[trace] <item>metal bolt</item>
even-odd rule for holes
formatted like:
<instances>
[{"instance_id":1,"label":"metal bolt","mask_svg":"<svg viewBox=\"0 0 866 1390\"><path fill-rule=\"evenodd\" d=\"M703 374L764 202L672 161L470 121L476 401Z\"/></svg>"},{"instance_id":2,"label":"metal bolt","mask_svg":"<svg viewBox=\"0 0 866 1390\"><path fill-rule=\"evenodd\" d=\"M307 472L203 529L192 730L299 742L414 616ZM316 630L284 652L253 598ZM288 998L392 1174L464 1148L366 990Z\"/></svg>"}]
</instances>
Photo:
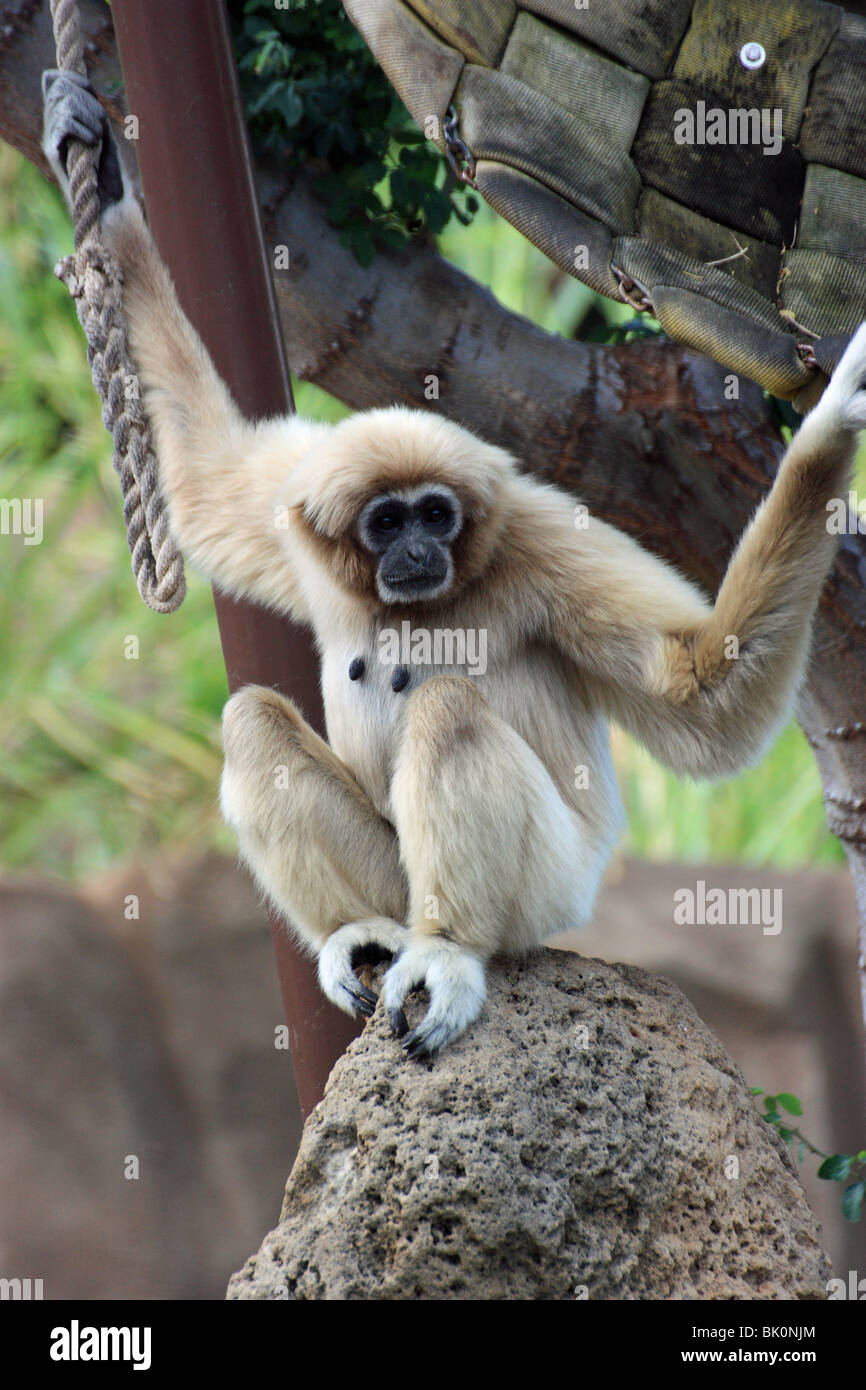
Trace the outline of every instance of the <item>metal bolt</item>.
<instances>
[{"instance_id":1,"label":"metal bolt","mask_svg":"<svg viewBox=\"0 0 866 1390\"><path fill-rule=\"evenodd\" d=\"M748 69L758 69L766 62L766 52L762 45L756 42L750 42L743 45L740 51L739 58L742 65Z\"/></svg>"}]
</instances>

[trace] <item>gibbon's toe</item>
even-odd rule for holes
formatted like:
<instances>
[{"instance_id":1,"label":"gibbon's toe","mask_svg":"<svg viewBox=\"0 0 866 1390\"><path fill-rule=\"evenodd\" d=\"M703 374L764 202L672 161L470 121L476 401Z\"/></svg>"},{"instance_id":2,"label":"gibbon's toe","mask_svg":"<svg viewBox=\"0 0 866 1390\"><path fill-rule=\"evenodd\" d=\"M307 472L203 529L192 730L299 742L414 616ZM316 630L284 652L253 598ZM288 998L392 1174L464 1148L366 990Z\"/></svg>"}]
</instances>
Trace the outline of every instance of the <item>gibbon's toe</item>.
<instances>
[{"instance_id":1,"label":"gibbon's toe","mask_svg":"<svg viewBox=\"0 0 866 1390\"><path fill-rule=\"evenodd\" d=\"M403 1038L402 1045L408 1056L414 1059L433 1054L459 1036L479 1016L485 997L484 967L478 957L454 941L441 937L429 937L413 940L386 973L383 986L384 1001L394 1033ZM420 1024L407 1035L405 1027L395 1026L395 1019L405 1025L402 1006L408 994L420 987L426 988L430 999L429 1008Z\"/></svg>"},{"instance_id":2,"label":"gibbon's toe","mask_svg":"<svg viewBox=\"0 0 866 1390\"><path fill-rule=\"evenodd\" d=\"M404 1037L409 1030L409 1026L405 1014L401 1008L396 1008L388 1010L389 1023L393 1033L398 1039Z\"/></svg>"},{"instance_id":3,"label":"gibbon's toe","mask_svg":"<svg viewBox=\"0 0 866 1390\"><path fill-rule=\"evenodd\" d=\"M364 1017L371 1018L377 1003L377 995L362 983L355 972L357 967L366 964L378 964L385 960L392 960L401 948L407 931L397 923L382 919L367 922L350 923L341 927L327 939L318 956L318 979L323 992L338 1007L350 1014L361 1013Z\"/></svg>"}]
</instances>

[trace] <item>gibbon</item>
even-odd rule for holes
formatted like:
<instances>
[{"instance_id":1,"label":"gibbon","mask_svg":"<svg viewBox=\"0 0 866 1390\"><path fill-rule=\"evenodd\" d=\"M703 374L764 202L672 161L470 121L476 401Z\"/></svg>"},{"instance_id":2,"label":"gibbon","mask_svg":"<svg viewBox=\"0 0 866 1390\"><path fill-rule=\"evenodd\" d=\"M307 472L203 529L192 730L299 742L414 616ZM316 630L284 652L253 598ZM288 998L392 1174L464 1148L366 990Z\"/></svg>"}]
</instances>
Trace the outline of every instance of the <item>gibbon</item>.
<instances>
[{"instance_id":1,"label":"gibbon","mask_svg":"<svg viewBox=\"0 0 866 1390\"><path fill-rule=\"evenodd\" d=\"M45 149L63 187L68 137L101 144L101 235L122 268L130 340L156 442L173 531L187 556L216 586L312 626L321 656L328 743L318 737L292 702L266 687L244 687L225 706L221 808L258 883L318 959L319 980L327 997L346 1011L371 1015L377 999L355 974L360 961L390 959L382 990L391 1025L411 1057L434 1053L479 1017L485 994L485 963L495 953L527 953L551 936L586 922L623 819L609 749L608 721L613 719L677 774L706 779L737 773L759 758L789 713L806 664L814 609L835 553L826 504L849 488L857 431L866 426L866 324L857 331L822 398L793 437L772 488L739 541L714 604L664 562L600 519L577 527L575 498L520 472L512 456L442 417L406 408L374 409L329 426L294 417L251 422L241 416L183 311L132 193L122 189L110 133L98 101L84 79L47 72ZM448 658L457 637L484 633L486 658L470 676ZM404 1000L417 987L427 987L430 1007L408 1036Z\"/></svg>"}]
</instances>

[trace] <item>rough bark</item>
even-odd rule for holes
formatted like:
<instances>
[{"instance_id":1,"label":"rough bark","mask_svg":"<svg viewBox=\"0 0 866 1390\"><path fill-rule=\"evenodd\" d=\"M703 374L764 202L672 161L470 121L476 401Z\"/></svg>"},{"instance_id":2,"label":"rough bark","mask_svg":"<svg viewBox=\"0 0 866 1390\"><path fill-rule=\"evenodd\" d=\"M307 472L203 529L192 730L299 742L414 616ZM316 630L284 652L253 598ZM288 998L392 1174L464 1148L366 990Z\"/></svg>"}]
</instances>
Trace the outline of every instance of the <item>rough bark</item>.
<instances>
[{"instance_id":1,"label":"rough bark","mask_svg":"<svg viewBox=\"0 0 866 1390\"><path fill-rule=\"evenodd\" d=\"M770 483L783 448L768 407L755 384L741 380L736 403L725 400L723 368L671 342L644 342L611 348L564 341L501 307L488 291L442 260L431 246L420 244L403 253L381 253L366 270L342 247L304 177L289 187L263 168L260 185L268 240L290 247L290 270L277 273L277 290L290 367L302 378L322 386L355 409L397 400L424 406L424 381L431 373L439 377L438 409L515 452L529 468L577 491L593 511L634 535L713 592L750 511ZM818 760L830 827L844 845L854 877L861 917L861 981L866 1009L866 538L842 536L837 561L824 593L815 629L814 654L797 714ZM40 73L54 62L47 0L18 0L0 7L0 136L45 170L39 143L41 120ZM82 0L92 74L101 93L122 91L109 12L98 0ZM111 115L119 120L124 112L119 97L111 98Z\"/></svg>"}]
</instances>

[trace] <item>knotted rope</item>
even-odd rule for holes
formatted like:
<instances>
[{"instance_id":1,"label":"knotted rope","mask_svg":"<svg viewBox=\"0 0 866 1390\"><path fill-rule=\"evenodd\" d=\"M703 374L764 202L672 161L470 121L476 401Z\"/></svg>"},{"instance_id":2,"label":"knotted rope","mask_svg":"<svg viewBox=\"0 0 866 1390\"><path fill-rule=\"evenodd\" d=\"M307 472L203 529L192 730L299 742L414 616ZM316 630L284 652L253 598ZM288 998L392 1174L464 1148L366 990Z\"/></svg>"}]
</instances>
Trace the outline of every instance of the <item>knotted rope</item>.
<instances>
[{"instance_id":1,"label":"knotted rope","mask_svg":"<svg viewBox=\"0 0 866 1390\"><path fill-rule=\"evenodd\" d=\"M186 591L182 557L170 533L167 510L159 485L158 463L151 444L150 431L136 392L137 375L128 350L121 291L122 275L119 265L97 238L100 209L97 181L99 150L74 139L69 142L67 166L75 234L75 254L64 258L54 270L75 301L77 313L87 339L87 354L95 387L103 403L101 419L113 438L113 465L119 476L133 572L142 600L156 612L172 612L180 606ZM76 0L50 0L58 68L87 75Z\"/></svg>"}]
</instances>

